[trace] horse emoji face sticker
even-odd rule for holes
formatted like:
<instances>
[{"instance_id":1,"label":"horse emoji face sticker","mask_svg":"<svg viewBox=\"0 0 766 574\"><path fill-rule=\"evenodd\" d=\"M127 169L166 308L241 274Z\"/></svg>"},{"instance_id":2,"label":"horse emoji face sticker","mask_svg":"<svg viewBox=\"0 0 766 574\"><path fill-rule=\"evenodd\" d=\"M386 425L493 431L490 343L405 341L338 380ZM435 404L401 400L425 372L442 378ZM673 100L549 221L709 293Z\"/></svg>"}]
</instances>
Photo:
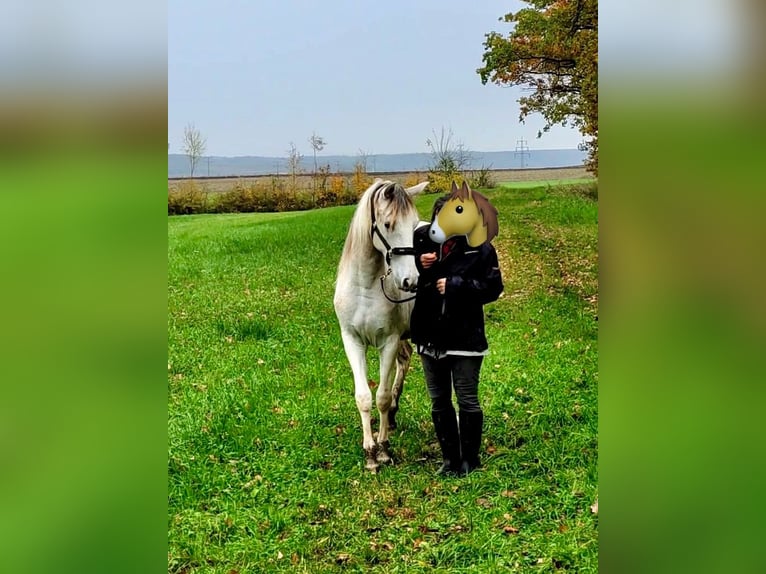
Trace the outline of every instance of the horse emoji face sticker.
<instances>
[{"instance_id":1,"label":"horse emoji face sticker","mask_svg":"<svg viewBox=\"0 0 766 574\"><path fill-rule=\"evenodd\" d=\"M490 242L498 234L498 221L496 208L492 206L488 199L476 191L472 191L464 181L459 189L453 180L451 194L431 225L428 236L435 242L441 244L451 237L465 235L468 243L471 247L477 247L486 242Z\"/></svg>"}]
</instances>

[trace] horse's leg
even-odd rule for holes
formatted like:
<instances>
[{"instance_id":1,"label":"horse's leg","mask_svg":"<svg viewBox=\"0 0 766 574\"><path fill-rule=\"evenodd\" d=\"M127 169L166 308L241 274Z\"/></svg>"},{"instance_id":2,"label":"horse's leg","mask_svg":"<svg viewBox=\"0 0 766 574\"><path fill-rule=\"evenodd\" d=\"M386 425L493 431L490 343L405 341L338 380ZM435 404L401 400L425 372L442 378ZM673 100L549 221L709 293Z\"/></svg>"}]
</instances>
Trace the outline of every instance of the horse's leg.
<instances>
[{"instance_id":1,"label":"horse's leg","mask_svg":"<svg viewBox=\"0 0 766 574\"><path fill-rule=\"evenodd\" d=\"M341 333L345 351L353 373L355 388L355 398L361 419L363 434L363 446L366 456L366 468L375 473L379 466L376 458L377 446L373 437L371 426L371 415L372 397L367 378L366 347L353 335L345 331Z\"/></svg>"},{"instance_id":2,"label":"horse's leg","mask_svg":"<svg viewBox=\"0 0 766 574\"><path fill-rule=\"evenodd\" d=\"M392 404L392 376L399 348L399 336L394 336L389 338L380 350L380 382L376 394L376 401L380 416L380 425L379 423L377 461L383 463L391 463L392 461L389 450L389 410Z\"/></svg>"},{"instance_id":3,"label":"horse's leg","mask_svg":"<svg viewBox=\"0 0 766 574\"><path fill-rule=\"evenodd\" d=\"M392 389L392 403L389 412L389 430L394 430L397 426L395 418L400 406L400 398L402 393L404 381L409 368L412 352L412 347L409 342L405 340L400 340L398 352L396 359L396 373Z\"/></svg>"}]
</instances>

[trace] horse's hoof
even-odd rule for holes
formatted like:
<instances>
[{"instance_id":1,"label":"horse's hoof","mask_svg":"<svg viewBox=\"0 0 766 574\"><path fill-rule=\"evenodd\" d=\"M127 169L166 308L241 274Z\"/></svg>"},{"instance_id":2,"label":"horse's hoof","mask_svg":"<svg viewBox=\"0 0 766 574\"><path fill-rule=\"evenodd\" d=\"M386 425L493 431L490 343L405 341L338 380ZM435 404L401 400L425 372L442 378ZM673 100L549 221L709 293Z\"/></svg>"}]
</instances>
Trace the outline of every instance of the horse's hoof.
<instances>
[{"instance_id":1,"label":"horse's hoof","mask_svg":"<svg viewBox=\"0 0 766 574\"><path fill-rule=\"evenodd\" d=\"M377 473L379 466L377 458L380 451L378 445L376 445L368 449L365 449L366 458L366 462L365 469L373 473Z\"/></svg>"},{"instance_id":2,"label":"horse's hoof","mask_svg":"<svg viewBox=\"0 0 766 574\"><path fill-rule=\"evenodd\" d=\"M379 452L376 459L378 463L382 464L391 465L393 464L393 460L389 453L384 451L380 451L382 452Z\"/></svg>"},{"instance_id":3,"label":"horse's hoof","mask_svg":"<svg viewBox=\"0 0 766 574\"><path fill-rule=\"evenodd\" d=\"M387 440L383 443L379 444L379 446L376 458L377 462L383 464L393 464L393 460L390 451L390 444Z\"/></svg>"}]
</instances>

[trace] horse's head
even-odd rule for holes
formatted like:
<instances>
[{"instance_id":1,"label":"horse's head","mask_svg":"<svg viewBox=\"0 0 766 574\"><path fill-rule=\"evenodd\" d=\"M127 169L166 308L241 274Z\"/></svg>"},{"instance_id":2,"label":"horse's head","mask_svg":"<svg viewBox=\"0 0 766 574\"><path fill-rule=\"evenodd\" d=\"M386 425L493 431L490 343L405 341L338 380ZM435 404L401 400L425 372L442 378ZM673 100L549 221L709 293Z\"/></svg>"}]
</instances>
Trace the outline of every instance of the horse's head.
<instances>
[{"instance_id":1,"label":"horse's head","mask_svg":"<svg viewBox=\"0 0 766 574\"><path fill-rule=\"evenodd\" d=\"M406 291L414 291L417 286L418 274L413 255L413 232L419 221L419 215L411 197L420 193L427 186L428 181L406 189L399 184L377 179L370 188L370 200L371 234L373 247L382 254L386 263L386 272L391 274L397 287Z\"/></svg>"},{"instance_id":2,"label":"horse's head","mask_svg":"<svg viewBox=\"0 0 766 574\"><path fill-rule=\"evenodd\" d=\"M429 231L431 239L437 243L442 243L451 237L463 235L467 237L469 245L476 247L496 236L498 231L497 211L484 196L471 190L464 181L460 189L454 181L450 196L432 223Z\"/></svg>"}]
</instances>

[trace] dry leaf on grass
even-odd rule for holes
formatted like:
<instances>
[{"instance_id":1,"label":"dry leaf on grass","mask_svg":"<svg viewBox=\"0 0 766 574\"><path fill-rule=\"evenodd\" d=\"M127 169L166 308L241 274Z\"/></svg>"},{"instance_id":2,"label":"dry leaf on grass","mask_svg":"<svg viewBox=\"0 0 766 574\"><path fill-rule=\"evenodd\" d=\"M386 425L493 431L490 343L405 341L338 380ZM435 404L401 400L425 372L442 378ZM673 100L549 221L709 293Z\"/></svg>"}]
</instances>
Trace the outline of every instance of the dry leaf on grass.
<instances>
[{"instance_id":1,"label":"dry leaf on grass","mask_svg":"<svg viewBox=\"0 0 766 574\"><path fill-rule=\"evenodd\" d=\"M340 564L344 564L345 563L349 560L350 556L349 554L345 553L340 553L336 558L336 563Z\"/></svg>"},{"instance_id":2,"label":"dry leaf on grass","mask_svg":"<svg viewBox=\"0 0 766 574\"><path fill-rule=\"evenodd\" d=\"M476 500L476 504L484 508L490 509L493 505L492 502L485 498L480 498Z\"/></svg>"}]
</instances>

